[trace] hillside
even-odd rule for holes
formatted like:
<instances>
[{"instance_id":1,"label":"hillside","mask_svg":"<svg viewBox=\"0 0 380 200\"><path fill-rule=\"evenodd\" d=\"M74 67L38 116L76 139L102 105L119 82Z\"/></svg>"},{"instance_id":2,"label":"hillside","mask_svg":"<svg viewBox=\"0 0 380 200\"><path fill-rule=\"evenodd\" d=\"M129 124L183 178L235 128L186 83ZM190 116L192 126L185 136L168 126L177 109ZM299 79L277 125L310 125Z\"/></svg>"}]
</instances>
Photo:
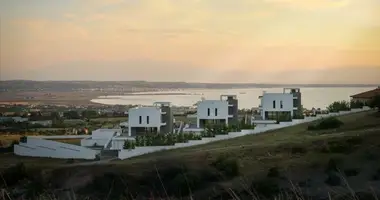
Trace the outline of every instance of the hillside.
<instances>
[{"instance_id":1,"label":"hillside","mask_svg":"<svg viewBox=\"0 0 380 200\"><path fill-rule=\"evenodd\" d=\"M204 145L155 153L127 160L117 161L95 165L75 166L54 160L42 159L28 160L25 165L12 168L18 173L13 173L12 183L7 184L7 191L13 191L14 186L27 189L31 195L42 193L46 195L54 193L61 198L75 193L76 198L93 197L90 199L118 199L123 196L127 199L145 199L149 196L166 198L171 197L187 197L191 195L194 199L254 199L257 195L261 199L273 199L274 195L280 194L284 195L282 199L291 199L296 196L300 199L307 199L302 195L315 199L364 199L369 200L380 194L380 114L372 111L338 117L344 124L339 128L331 130L317 131L307 131L308 124L302 124L258 135L250 135L225 141L216 142ZM19 174L23 178L24 171L30 182L15 182L18 178L13 174ZM10 170L4 173L4 180L9 180Z\"/></svg>"},{"instance_id":2,"label":"hillside","mask_svg":"<svg viewBox=\"0 0 380 200\"><path fill-rule=\"evenodd\" d=\"M129 91L133 88L160 89L187 89L191 88L214 89L248 88L262 88L285 87L375 87L378 85L370 84L281 84L259 83L203 83L181 82L160 82L138 81L42 81L20 80L9 80L7 81L0 81L0 91L34 91L57 92L70 92L78 90L100 89L114 91Z\"/></svg>"}]
</instances>

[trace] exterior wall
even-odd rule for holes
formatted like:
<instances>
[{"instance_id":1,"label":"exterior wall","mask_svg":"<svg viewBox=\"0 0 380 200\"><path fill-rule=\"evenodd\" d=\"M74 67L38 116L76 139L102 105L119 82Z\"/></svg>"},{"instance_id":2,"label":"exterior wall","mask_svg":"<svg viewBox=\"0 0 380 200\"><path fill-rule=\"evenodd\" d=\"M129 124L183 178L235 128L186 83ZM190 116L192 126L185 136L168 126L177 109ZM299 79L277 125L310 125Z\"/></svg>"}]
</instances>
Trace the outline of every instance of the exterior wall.
<instances>
[{"instance_id":1,"label":"exterior wall","mask_svg":"<svg viewBox=\"0 0 380 200\"><path fill-rule=\"evenodd\" d=\"M92 138L86 138L81 140L81 146L88 147L92 147L96 145L97 146L104 146L107 142L110 139L106 138L100 138L96 139Z\"/></svg>"},{"instance_id":2,"label":"exterior wall","mask_svg":"<svg viewBox=\"0 0 380 200\"><path fill-rule=\"evenodd\" d=\"M165 114L162 114L161 117L162 122L166 123L166 125L165 125L160 128L160 132L165 133L169 133L173 132L173 121L174 119L172 110L170 106L162 106L161 108L162 112L165 112Z\"/></svg>"},{"instance_id":3,"label":"exterior wall","mask_svg":"<svg viewBox=\"0 0 380 200\"><path fill-rule=\"evenodd\" d=\"M157 127L158 129L161 127L162 123L161 113L161 109L156 107L141 107L137 108L133 108L129 109L129 115L128 119L129 129L129 134L131 137L132 133L132 128L135 127ZM149 122L148 124L147 117L148 115L149 117ZM140 121L140 115L141 117L141 124Z\"/></svg>"},{"instance_id":4,"label":"exterior wall","mask_svg":"<svg viewBox=\"0 0 380 200\"><path fill-rule=\"evenodd\" d=\"M71 158L76 159L90 159L90 160L94 159L99 152L94 150L79 146L58 142L30 137L27 137L27 142L18 144L14 146L14 153L17 155L24 156L39 157L60 158L67 159Z\"/></svg>"},{"instance_id":5,"label":"exterior wall","mask_svg":"<svg viewBox=\"0 0 380 200\"><path fill-rule=\"evenodd\" d=\"M200 120L211 120L215 119L218 120L222 119L226 120L226 123L228 123L228 103L227 101L219 100L204 100L200 102L199 102L197 106L197 127L200 127ZM210 109L210 115L208 115L208 109ZM215 115L215 109L217 109L217 115Z\"/></svg>"},{"instance_id":6,"label":"exterior wall","mask_svg":"<svg viewBox=\"0 0 380 200\"><path fill-rule=\"evenodd\" d=\"M94 139L108 139L114 136L114 135L116 131L116 135L121 135L122 131L122 129L99 129L92 131L92 133L91 138Z\"/></svg>"},{"instance_id":7,"label":"exterior wall","mask_svg":"<svg viewBox=\"0 0 380 200\"><path fill-rule=\"evenodd\" d=\"M261 101L261 108L262 110L261 114L263 119L266 120L265 116L265 112L291 112L291 116L293 116L293 94L275 93L266 93L262 96ZM275 101L275 108L273 108L273 101ZM283 107L281 109L280 103L281 105L281 100L282 102Z\"/></svg>"},{"instance_id":8,"label":"exterior wall","mask_svg":"<svg viewBox=\"0 0 380 200\"><path fill-rule=\"evenodd\" d=\"M239 123L238 110L238 100L236 99L232 99L234 98L230 97L227 99L229 106L229 114L233 116L230 119L229 117L229 122L227 123L231 124L232 123L237 124Z\"/></svg>"},{"instance_id":9,"label":"exterior wall","mask_svg":"<svg viewBox=\"0 0 380 200\"><path fill-rule=\"evenodd\" d=\"M111 150L122 150L124 146L125 140L112 140L112 145Z\"/></svg>"}]
</instances>

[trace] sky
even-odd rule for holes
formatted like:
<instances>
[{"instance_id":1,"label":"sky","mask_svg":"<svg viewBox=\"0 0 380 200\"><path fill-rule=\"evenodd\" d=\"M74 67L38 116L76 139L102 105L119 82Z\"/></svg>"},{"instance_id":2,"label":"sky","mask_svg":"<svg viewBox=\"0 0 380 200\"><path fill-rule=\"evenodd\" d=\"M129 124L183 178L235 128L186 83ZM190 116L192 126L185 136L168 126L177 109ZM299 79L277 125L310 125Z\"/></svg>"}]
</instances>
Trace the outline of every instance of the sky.
<instances>
[{"instance_id":1,"label":"sky","mask_svg":"<svg viewBox=\"0 0 380 200\"><path fill-rule=\"evenodd\" d=\"M292 83L357 83L380 84L380 0L63 0L0 0L0 80L22 79L35 80L126 80L209 82Z\"/></svg>"}]
</instances>

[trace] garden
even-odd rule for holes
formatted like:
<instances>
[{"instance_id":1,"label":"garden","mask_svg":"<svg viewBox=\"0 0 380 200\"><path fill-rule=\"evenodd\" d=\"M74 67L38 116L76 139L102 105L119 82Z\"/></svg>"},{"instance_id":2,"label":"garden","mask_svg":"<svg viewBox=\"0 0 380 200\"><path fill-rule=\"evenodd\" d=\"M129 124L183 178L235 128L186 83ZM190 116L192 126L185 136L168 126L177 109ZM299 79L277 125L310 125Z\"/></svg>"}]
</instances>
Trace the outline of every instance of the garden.
<instances>
[{"instance_id":1,"label":"garden","mask_svg":"<svg viewBox=\"0 0 380 200\"><path fill-rule=\"evenodd\" d=\"M161 134L159 133L147 133L143 135L136 136L135 140L126 140L124 144L124 149L135 149L135 147L154 146L167 146L174 145L177 143L186 143L190 140L200 140L203 138L207 138L214 137L217 135L226 135L230 132L237 131L241 131L241 129L252 129L256 126L242 123L238 125L233 125L229 126L217 124L208 124L204 130L199 134L193 132L176 134L176 133Z\"/></svg>"}]
</instances>

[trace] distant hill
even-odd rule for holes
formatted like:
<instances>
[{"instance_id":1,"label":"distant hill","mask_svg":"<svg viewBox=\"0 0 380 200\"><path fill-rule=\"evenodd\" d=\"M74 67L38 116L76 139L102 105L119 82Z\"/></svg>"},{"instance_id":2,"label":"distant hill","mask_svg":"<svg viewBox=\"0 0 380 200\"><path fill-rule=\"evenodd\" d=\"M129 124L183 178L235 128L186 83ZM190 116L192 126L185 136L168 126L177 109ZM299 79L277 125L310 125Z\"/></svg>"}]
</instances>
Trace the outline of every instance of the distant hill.
<instances>
[{"instance_id":1,"label":"distant hill","mask_svg":"<svg viewBox=\"0 0 380 200\"><path fill-rule=\"evenodd\" d=\"M138 81L43 81L21 80L10 80L6 81L0 81L0 91L34 91L38 90L59 92L83 90L102 90L125 91L133 91L133 89L164 89L188 89L192 88L197 89L217 89L250 88L264 88L287 87L376 87L379 85L371 84L277 84L255 83L202 83L180 82L160 82Z\"/></svg>"}]
</instances>

